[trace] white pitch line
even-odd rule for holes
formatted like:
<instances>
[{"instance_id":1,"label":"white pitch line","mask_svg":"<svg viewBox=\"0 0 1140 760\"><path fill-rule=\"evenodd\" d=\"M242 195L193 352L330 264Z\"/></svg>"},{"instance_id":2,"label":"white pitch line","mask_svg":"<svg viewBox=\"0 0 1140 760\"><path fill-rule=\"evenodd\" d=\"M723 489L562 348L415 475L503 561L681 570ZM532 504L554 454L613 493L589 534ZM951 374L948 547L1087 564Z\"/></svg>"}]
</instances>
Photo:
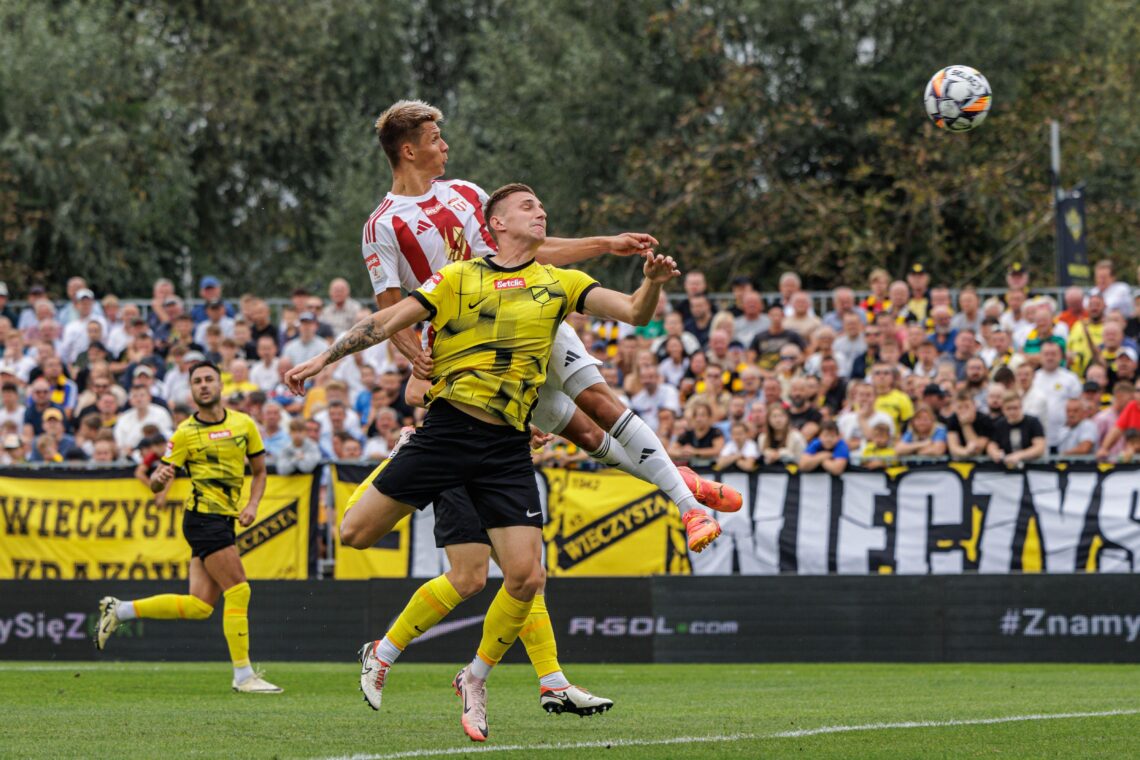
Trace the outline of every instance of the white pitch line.
<instances>
[{"instance_id":1,"label":"white pitch line","mask_svg":"<svg viewBox=\"0 0 1140 760\"><path fill-rule=\"evenodd\" d=\"M560 751L577 749L734 742L748 740L802 738L830 734L868 731L951 727L1037 721L1140 715L1140 709L1121 709L1107 711L1046 714L1034 714L988 718L929 721L916 721L830 726L765 734L741 734L677 737L662 739L619 739L540 745L491 745L412 750L382 754L361 754L326 758L323 760L402 760L408 758L434 757L483 753L529 751Z\"/></svg>"},{"instance_id":2,"label":"white pitch line","mask_svg":"<svg viewBox=\"0 0 1140 760\"><path fill-rule=\"evenodd\" d=\"M25 665L0 663L0 672L65 672L76 671L80 672L95 671L110 671L122 669L125 663L102 663L87 661L77 661L73 663L67 663L36 665ZM167 666L156 665L147 667L141 667L137 664L131 664L128 672L170 670Z\"/></svg>"}]
</instances>

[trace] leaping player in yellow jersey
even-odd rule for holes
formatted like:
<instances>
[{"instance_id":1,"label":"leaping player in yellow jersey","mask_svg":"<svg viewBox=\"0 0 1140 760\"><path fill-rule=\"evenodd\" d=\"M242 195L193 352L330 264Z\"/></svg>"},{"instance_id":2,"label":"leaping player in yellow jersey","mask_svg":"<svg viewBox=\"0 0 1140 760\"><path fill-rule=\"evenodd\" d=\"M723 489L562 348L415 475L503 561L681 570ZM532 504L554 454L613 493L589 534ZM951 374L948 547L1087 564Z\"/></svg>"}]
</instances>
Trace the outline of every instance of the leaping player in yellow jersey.
<instances>
[{"instance_id":1,"label":"leaping player in yellow jersey","mask_svg":"<svg viewBox=\"0 0 1140 760\"><path fill-rule=\"evenodd\" d=\"M537 263L535 253L546 237L546 212L529 186L515 184L502 187L487 199L485 215L499 243L499 253L448 264L406 298L358 323L322 354L291 369L284 378L294 392L304 393L304 381L340 358L379 343L418 321L429 319L436 335L432 348L433 372L425 423L399 449L352 509L354 528L375 541L392 530L399 520L437 500L444 491L462 487L468 494L498 558L505 579L484 620L483 635L475 657L453 680L463 700L462 727L472 741L485 741L488 736L485 681L490 672L521 633L546 578L542 563L542 509L530 456L528 423L546 377L555 337L571 310L634 324L646 324L655 309L664 283L680 274L671 258L645 252L644 282L632 296L602 288L587 274ZM409 605L401 619L425 632L459 602L456 594L444 605L426 588L420 605ZM364 668L391 667L374 656L365 658Z\"/></svg>"},{"instance_id":2,"label":"leaping player in yellow jersey","mask_svg":"<svg viewBox=\"0 0 1140 760\"><path fill-rule=\"evenodd\" d=\"M253 523L266 485L265 449L254 420L242 413L223 408L220 369L210 362L199 362L189 369L189 384L198 412L183 422L173 434L162 462L150 480L151 491L159 492L174 479L176 468L186 467L191 479L191 492L183 517L183 533L192 551L189 572L189 595L166 594L125 602L109 596L100 600L96 644L100 651L122 621L138 618L203 620L210 617L220 595L224 597L223 630L233 665L233 690L246 693L279 693L283 691L252 669L249 657L248 609L251 593L235 543L234 518L245 528ZM243 510L239 506L247 458L252 472L249 500Z\"/></svg>"}]
</instances>

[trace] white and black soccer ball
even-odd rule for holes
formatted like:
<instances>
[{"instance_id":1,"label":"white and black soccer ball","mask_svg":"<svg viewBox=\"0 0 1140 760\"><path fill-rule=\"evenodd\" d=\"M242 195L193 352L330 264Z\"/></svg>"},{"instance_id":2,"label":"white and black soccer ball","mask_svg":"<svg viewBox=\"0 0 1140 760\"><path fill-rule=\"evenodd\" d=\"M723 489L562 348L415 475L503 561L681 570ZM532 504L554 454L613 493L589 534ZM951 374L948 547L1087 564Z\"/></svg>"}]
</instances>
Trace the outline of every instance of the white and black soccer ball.
<instances>
[{"instance_id":1,"label":"white and black soccer ball","mask_svg":"<svg viewBox=\"0 0 1140 760\"><path fill-rule=\"evenodd\" d=\"M962 65L951 65L937 72L930 80L926 87L924 101L927 114L936 126L954 132L965 132L973 129L984 121L992 105L992 93L989 83L981 73L971 67Z\"/></svg>"}]
</instances>

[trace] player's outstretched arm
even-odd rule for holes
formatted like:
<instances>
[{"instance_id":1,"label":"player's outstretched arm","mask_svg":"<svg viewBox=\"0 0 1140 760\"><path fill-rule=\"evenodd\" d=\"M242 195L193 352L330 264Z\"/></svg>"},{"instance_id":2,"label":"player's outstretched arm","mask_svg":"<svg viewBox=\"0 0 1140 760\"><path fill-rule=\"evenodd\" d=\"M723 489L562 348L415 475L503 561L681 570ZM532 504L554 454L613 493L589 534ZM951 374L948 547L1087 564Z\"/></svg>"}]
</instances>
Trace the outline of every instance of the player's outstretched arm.
<instances>
[{"instance_id":1,"label":"player's outstretched arm","mask_svg":"<svg viewBox=\"0 0 1140 760\"><path fill-rule=\"evenodd\" d=\"M423 352L419 338L410 327L402 329L391 336L391 342L408 360L414 363ZM375 299L378 309L382 310L395 305L401 301L402 297L399 288L389 288L375 295Z\"/></svg>"},{"instance_id":2,"label":"player's outstretched arm","mask_svg":"<svg viewBox=\"0 0 1140 760\"><path fill-rule=\"evenodd\" d=\"M267 481L267 468L264 454L249 458L251 473L250 495L246 506L239 515L239 522L244 528L252 524L256 517L260 501L264 493Z\"/></svg>"},{"instance_id":3,"label":"player's outstretched arm","mask_svg":"<svg viewBox=\"0 0 1140 760\"><path fill-rule=\"evenodd\" d=\"M303 395L305 380L319 373L322 369L346 356L377 344L391 337L399 331L427 318L429 314L420 302L411 297L406 297L395 305L380 311L358 322L333 345L317 356L303 363L297 365L287 372L284 379L289 388L297 395Z\"/></svg>"},{"instance_id":4,"label":"player's outstretched arm","mask_svg":"<svg viewBox=\"0 0 1140 760\"><path fill-rule=\"evenodd\" d=\"M641 254L651 250L660 243L652 236L646 233L628 232L612 236L600 236L570 239L549 237L544 241L536 254L536 259L541 263L560 267L591 259L607 253L623 256Z\"/></svg>"},{"instance_id":5,"label":"player's outstretched arm","mask_svg":"<svg viewBox=\"0 0 1140 760\"><path fill-rule=\"evenodd\" d=\"M672 257L646 253L643 269L644 279L642 285L631 295L599 287L595 287L587 293L585 301L585 311L592 315L636 325L644 325L648 323L655 312L663 285L671 279L681 274Z\"/></svg>"}]
</instances>

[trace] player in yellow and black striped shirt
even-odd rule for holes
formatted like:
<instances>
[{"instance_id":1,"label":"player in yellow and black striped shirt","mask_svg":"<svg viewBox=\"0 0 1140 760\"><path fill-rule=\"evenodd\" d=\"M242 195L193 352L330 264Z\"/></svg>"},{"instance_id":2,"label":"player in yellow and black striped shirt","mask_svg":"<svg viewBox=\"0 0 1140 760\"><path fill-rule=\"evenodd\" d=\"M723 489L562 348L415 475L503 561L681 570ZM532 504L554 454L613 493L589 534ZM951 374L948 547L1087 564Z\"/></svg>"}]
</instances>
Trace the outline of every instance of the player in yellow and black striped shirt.
<instances>
[{"instance_id":1,"label":"player in yellow and black striped shirt","mask_svg":"<svg viewBox=\"0 0 1140 760\"><path fill-rule=\"evenodd\" d=\"M176 468L185 468L191 480L191 492L183 516L183 533L192 550L189 595L166 594L125 602L109 596L102 599L95 641L101 650L121 621L136 618L179 619L205 619L211 616L219 595L224 596L223 630L234 667L233 690L248 693L280 693L282 689L266 681L250 666L248 612L250 589L235 543L235 518L245 528L253 523L266 484L265 449L254 421L245 414L223 408L221 373L217 366L202 361L189 369L190 393L199 411L181 424L170 440L162 463L151 478L151 487L157 494L173 480ZM247 458L252 472L249 500L243 509L240 503Z\"/></svg>"},{"instance_id":2,"label":"player in yellow and black striped shirt","mask_svg":"<svg viewBox=\"0 0 1140 760\"><path fill-rule=\"evenodd\" d=\"M325 353L291 369L285 379L295 392L303 392L303 382L340 358L382 341L415 322L429 318L436 335L431 354L434 364L429 410L424 423L389 462L341 524L342 543L361 549L372 544L404 517L434 501L443 491L465 486L488 533L504 575L504 584L487 613L477 657L454 680L465 704L461 722L468 737L478 742L487 739L485 678L519 634L545 579L541 563L542 512L529 452L528 420L544 378L558 324L573 310L637 325L647 324L655 310L663 283L679 275L672 258L646 253L641 287L631 296L603 288L585 274L536 263L534 255L546 237L546 210L528 186L515 184L498 189L487 201L484 216L500 247L497 255L457 262L444 267L407 298L358 323ZM375 667L375 693L368 702L379 708L379 694L391 663L362 650L365 676ZM437 623L460 599L450 599L447 604L424 604L413 622L422 631Z\"/></svg>"}]
</instances>

